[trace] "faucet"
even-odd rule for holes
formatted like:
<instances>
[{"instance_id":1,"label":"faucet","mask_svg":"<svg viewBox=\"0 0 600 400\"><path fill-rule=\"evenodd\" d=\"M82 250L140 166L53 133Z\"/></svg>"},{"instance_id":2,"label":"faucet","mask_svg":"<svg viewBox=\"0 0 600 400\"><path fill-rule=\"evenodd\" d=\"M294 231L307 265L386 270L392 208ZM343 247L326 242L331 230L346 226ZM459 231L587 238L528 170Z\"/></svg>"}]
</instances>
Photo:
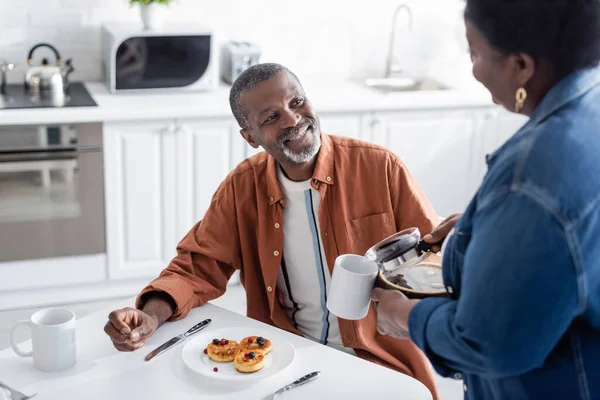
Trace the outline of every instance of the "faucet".
<instances>
[{"instance_id":1,"label":"faucet","mask_svg":"<svg viewBox=\"0 0 600 400\"><path fill-rule=\"evenodd\" d=\"M403 10L407 12L409 19L409 30L412 30L413 24L413 15L411 10L409 6L405 4L401 4L395 9L392 20L392 25L387 62L386 66L385 77L390 78L393 72L399 72L400 70L397 65L394 64L394 49L396 32L397 18L399 14Z\"/></svg>"}]
</instances>

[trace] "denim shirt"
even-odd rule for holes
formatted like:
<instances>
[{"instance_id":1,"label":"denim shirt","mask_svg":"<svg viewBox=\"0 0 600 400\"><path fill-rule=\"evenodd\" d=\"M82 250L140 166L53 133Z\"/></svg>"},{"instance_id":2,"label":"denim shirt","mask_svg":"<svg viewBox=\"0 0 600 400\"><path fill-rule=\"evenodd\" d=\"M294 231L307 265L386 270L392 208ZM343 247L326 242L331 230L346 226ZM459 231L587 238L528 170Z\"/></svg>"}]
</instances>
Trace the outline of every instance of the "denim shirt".
<instances>
[{"instance_id":1,"label":"denim shirt","mask_svg":"<svg viewBox=\"0 0 600 400\"><path fill-rule=\"evenodd\" d=\"M465 399L556 399L583 400L600 399L600 67L577 72L561 80L546 96L528 122L495 153L487 157L488 171L481 186L455 227L455 233L448 239L443 258L443 274L448 298L422 300L413 309L409 318L410 337L427 355L437 372L443 376L464 379Z\"/></svg>"}]
</instances>

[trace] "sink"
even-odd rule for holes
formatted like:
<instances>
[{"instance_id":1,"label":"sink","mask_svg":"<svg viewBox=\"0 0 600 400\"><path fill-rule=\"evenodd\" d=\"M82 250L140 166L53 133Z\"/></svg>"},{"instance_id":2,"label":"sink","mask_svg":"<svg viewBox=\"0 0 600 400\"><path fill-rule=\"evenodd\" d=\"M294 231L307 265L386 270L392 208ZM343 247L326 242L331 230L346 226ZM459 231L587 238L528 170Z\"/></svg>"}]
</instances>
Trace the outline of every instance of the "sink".
<instances>
[{"instance_id":1,"label":"sink","mask_svg":"<svg viewBox=\"0 0 600 400\"><path fill-rule=\"evenodd\" d=\"M421 79L409 77L390 77L388 78L370 78L365 80L366 86L384 92L413 91L425 91L448 90L447 87L439 83L429 79Z\"/></svg>"}]
</instances>

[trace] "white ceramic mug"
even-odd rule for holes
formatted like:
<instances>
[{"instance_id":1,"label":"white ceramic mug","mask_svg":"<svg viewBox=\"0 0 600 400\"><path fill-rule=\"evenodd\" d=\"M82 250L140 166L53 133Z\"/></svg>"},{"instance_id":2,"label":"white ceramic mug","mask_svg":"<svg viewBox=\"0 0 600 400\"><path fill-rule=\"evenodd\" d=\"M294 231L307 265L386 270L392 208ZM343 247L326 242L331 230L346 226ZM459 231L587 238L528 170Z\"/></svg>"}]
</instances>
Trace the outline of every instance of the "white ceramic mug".
<instances>
[{"instance_id":1,"label":"white ceramic mug","mask_svg":"<svg viewBox=\"0 0 600 400\"><path fill-rule=\"evenodd\" d=\"M67 309L55 308L41 310L33 314L29 320L23 320L16 323L11 329L10 338L11 345L16 354L22 357L33 357L33 362L35 367L41 370L51 372L61 371L70 367L76 363L76 321L74 313ZM16 342L15 337L16 328L21 325L25 325L30 327L32 340L32 351L22 351Z\"/></svg>"},{"instance_id":2,"label":"white ceramic mug","mask_svg":"<svg viewBox=\"0 0 600 400\"><path fill-rule=\"evenodd\" d=\"M349 320L358 320L364 318L368 313L370 302L370 295L374 287L376 278L378 274L378 268L375 262L366 259L361 255L346 254L336 258L331 281L331 286L328 294L327 307L331 313L341 318Z\"/></svg>"}]
</instances>

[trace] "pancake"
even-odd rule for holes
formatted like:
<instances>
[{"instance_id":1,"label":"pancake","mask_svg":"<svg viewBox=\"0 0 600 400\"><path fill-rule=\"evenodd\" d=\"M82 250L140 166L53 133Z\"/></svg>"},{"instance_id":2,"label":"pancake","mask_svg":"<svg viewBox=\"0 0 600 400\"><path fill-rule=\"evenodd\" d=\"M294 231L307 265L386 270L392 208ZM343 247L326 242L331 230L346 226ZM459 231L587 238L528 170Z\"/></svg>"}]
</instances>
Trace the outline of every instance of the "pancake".
<instances>
[{"instance_id":1,"label":"pancake","mask_svg":"<svg viewBox=\"0 0 600 400\"><path fill-rule=\"evenodd\" d=\"M247 352L239 351L235 356L234 362L234 366L237 371L244 373L252 373L261 370L264 366L265 359L265 355L261 353L251 352Z\"/></svg>"},{"instance_id":2,"label":"pancake","mask_svg":"<svg viewBox=\"0 0 600 400\"><path fill-rule=\"evenodd\" d=\"M232 340L228 340L226 344L223 340L219 340L219 344L215 344L214 341L208 344L207 349L207 353L209 358L214 361L221 362L229 362L233 361L235 356L239 349L239 345L236 341Z\"/></svg>"},{"instance_id":3,"label":"pancake","mask_svg":"<svg viewBox=\"0 0 600 400\"><path fill-rule=\"evenodd\" d=\"M272 344L269 339L263 338L263 344L261 345L259 344L257 339L261 337L254 336L250 336L243 339L240 343L240 352L248 352L252 351L258 353L266 355L270 352L272 348Z\"/></svg>"}]
</instances>

